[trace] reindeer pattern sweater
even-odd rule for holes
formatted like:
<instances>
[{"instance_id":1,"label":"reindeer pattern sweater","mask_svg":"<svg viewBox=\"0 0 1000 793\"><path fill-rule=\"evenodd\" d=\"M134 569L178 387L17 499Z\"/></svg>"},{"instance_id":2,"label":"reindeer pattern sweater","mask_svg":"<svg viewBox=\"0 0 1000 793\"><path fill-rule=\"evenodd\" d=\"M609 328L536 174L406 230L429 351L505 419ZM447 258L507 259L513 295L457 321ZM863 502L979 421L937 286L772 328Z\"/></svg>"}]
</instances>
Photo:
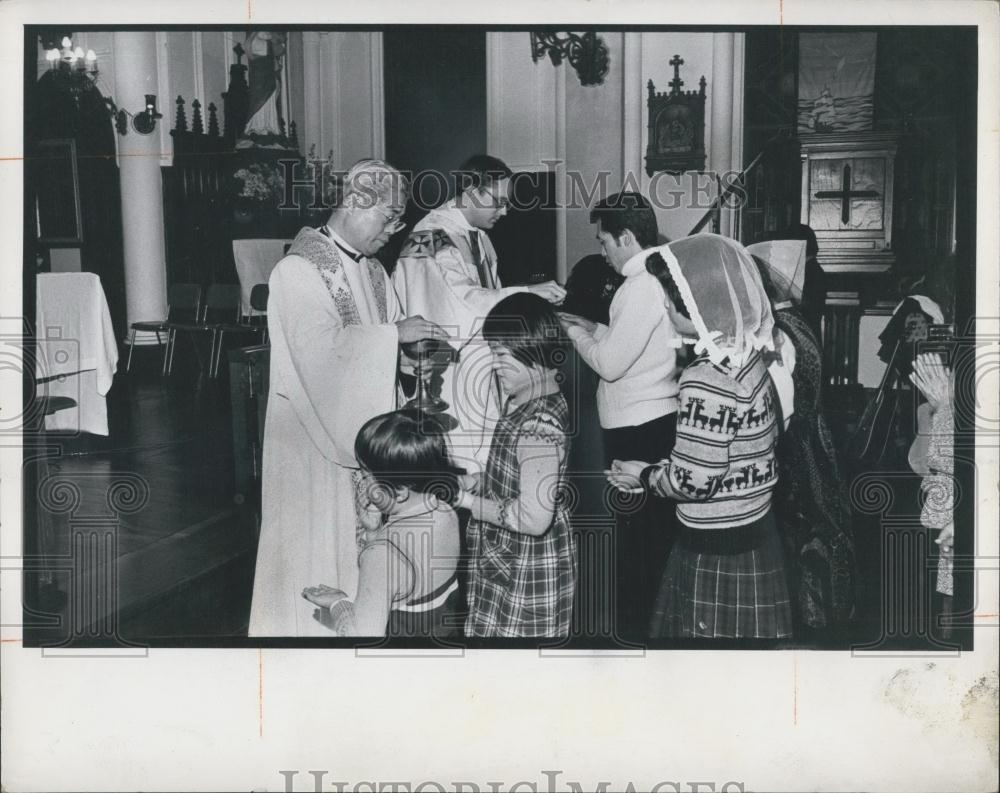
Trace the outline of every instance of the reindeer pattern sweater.
<instances>
[{"instance_id":1,"label":"reindeer pattern sweater","mask_svg":"<svg viewBox=\"0 0 1000 793\"><path fill-rule=\"evenodd\" d=\"M692 528L720 529L745 525L763 517L770 508L771 494L778 477L775 449L778 433L777 399L763 358L755 350L740 369L712 364L705 355L693 360L681 373L677 420L676 443L670 457L660 462L649 476L650 489L661 496L678 501L677 512L680 522Z\"/></svg>"}]
</instances>

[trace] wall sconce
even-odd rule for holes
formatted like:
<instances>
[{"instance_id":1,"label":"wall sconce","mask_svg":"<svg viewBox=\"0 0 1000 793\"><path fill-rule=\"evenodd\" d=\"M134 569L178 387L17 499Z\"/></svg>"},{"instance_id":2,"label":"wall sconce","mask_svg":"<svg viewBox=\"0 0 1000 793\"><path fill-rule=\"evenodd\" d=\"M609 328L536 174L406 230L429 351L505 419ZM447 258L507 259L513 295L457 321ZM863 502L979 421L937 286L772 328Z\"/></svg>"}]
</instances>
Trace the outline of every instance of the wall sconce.
<instances>
[{"instance_id":1,"label":"wall sconce","mask_svg":"<svg viewBox=\"0 0 1000 793\"><path fill-rule=\"evenodd\" d=\"M156 107L156 96L148 93L145 97L145 109L132 117L132 126L135 131L140 134L145 135L151 134L155 129L156 120L162 118L162 114L158 113Z\"/></svg>"},{"instance_id":2,"label":"wall sconce","mask_svg":"<svg viewBox=\"0 0 1000 793\"><path fill-rule=\"evenodd\" d=\"M559 66L565 57L576 71L581 85L601 85L608 72L610 60L608 50L602 39L592 32L582 34L566 33L564 39L556 32L535 31L530 33L531 40L532 58L535 63L547 53L554 66Z\"/></svg>"}]
</instances>

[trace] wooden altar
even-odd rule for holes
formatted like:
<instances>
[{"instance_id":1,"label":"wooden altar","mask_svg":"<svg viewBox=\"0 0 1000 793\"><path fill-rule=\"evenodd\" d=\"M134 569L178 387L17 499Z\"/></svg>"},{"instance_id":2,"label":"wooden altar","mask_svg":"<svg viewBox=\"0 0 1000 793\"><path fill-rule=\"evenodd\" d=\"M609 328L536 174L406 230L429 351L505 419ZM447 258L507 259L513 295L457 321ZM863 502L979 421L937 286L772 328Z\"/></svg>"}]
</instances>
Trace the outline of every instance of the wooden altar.
<instances>
[{"instance_id":1,"label":"wooden altar","mask_svg":"<svg viewBox=\"0 0 1000 793\"><path fill-rule=\"evenodd\" d=\"M818 260L826 273L852 272L865 273L886 272L895 261L892 242L893 187L897 136L890 133L843 133L800 136L801 154L801 222L812 227L819 246Z\"/></svg>"}]
</instances>

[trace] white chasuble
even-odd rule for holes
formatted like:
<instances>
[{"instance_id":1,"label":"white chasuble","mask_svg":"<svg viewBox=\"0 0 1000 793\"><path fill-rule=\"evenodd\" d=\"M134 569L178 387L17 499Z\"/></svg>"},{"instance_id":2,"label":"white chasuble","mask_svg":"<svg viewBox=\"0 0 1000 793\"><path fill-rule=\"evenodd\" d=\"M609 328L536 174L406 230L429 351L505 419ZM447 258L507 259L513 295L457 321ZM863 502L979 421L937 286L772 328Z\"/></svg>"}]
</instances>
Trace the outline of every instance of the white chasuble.
<instances>
[{"instance_id":1,"label":"white chasuble","mask_svg":"<svg viewBox=\"0 0 1000 793\"><path fill-rule=\"evenodd\" d=\"M263 449L262 516L250 618L249 636L331 636L313 616L315 607L301 596L303 588L321 583L340 588L354 599L358 580L355 436L367 419L397 408L398 333L394 323L403 318L394 292L383 267L376 260L353 261L317 230L309 228L301 230L287 256L276 265L269 282L270 380Z\"/></svg>"},{"instance_id":2,"label":"white chasuble","mask_svg":"<svg viewBox=\"0 0 1000 793\"><path fill-rule=\"evenodd\" d=\"M456 463L470 469L484 467L500 412L501 394L492 370L492 356L480 333L483 321L495 304L508 295L527 290L522 286L504 288L499 285L496 253L486 233L472 228L452 201L429 213L416 224L401 252L392 279L406 316L420 315L444 328L449 334L451 344L462 351L459 362L444 372L441 396L450 406L447 412L458 420L459 426L448 435L451 452ZM476 266L470 240L471 234L477 234L481 269Z\"/></svg>"}]
</instances>

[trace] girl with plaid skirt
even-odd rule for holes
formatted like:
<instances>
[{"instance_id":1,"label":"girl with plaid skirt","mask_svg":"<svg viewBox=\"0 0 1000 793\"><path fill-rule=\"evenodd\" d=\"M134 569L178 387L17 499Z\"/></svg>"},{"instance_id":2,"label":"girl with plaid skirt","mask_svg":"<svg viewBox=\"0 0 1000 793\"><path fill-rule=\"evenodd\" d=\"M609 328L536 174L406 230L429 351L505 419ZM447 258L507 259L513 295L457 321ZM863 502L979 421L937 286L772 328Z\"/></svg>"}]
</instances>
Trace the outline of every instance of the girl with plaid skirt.
<instances>
[{"instance_id":1,"label":"girl with plaid skirt","mask_svg":"<svg viewBox=\"0 0 1000 793\"><path fill-rule=\"evenodd\" d=\"M567 436L568 409L557 379L557 368L565 353L566 339L553 309L545 300L529 293L517 293L499 302L486 318L482 332L493 353L493 369L507 398L502 416L495 429L486 468L480 477L460 477L461 494L456 505L472 511L467 533L470 558L465 633L471 637L568 637L576 575L574 547L567 508L562 497L569 443Z\"/></svg>"},{"instance_id":2,"label":"girl with plaid skirt","mask_svg":"<svg viewBox=\"0 0 1000 793\"><path fill-rule=\"evenodd\" d=\"M675 446L669 457L652 466L643 461L614 461L608 479L621 489L644 489L652 496L676 500L679 534L669 557L650 626L650 637L764 638L772 639L792 636L792 619L780 538L771 511L772 492L779 476L775 450L778 434L777 398L760 350L773 346L773 316L754 261L739 243L717 235L700 234L650 250L645 267L659 279L667 296L665 306L676 329L694 344L693 357L681 374Z\"/></svg>"}]
</instances>

